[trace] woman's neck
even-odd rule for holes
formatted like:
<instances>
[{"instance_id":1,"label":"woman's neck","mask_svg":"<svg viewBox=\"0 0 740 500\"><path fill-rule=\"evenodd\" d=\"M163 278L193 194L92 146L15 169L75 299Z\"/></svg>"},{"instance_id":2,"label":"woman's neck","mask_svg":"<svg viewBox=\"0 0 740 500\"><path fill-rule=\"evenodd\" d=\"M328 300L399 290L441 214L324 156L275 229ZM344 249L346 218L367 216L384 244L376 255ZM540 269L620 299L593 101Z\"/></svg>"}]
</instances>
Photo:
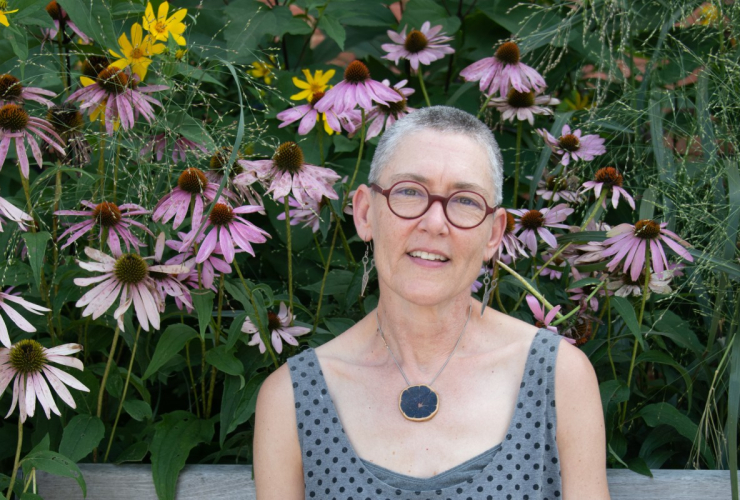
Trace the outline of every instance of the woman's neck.
<instances>
[{"instance_id":1,"label":"woman's neck","mask_svg":"<svg viewBox=\"0 0 740 500\"><path fill-rule=\"evenodd\" d=\"M402 300L383 300L382 295L377 310L377 319L390 349L412 384L430 382L422 379L433 377L452 352L464 329L470 330L474 319L471 311L470 320L465 327L472 302L471 296L462 296L447 303L430 307L411 304ZM376 341L385 349L382 339L378 331ZM462 351L464 338L458 347L458 352Z\"/></svg>"}]
</instances>

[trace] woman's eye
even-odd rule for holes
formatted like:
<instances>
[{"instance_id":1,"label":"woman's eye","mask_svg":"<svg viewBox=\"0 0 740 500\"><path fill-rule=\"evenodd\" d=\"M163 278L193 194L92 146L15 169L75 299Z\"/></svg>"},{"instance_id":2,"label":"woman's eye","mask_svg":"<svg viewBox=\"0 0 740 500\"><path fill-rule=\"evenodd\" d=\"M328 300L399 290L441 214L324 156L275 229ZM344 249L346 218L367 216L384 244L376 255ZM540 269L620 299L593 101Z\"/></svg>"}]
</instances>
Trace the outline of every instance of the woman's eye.
<instances>
[{"instance_id":1,"label":"woman's eye","mask_svg":"<svg viewBox=\"0 0 740 500\"><path fill-rule=\"evenodd\" d=\"M475 199L470 197L466 197L460 196L462 197L458 197L453 200L457 203L458 203L467 207L472 207L476 208L480 207L480 203Z\"/></svg>"},{"instance_id":2,"label":"woman's eye","mask_svg":"<svg viewBox=\"0 0 740 500\"><path fill-rule=\"evenodd\" d=\"M418 190L414 188L404 188L400 190L399 189L398 194L405 196L416 196L419 194L419 190Z\"/></svg>"}]
</instances>

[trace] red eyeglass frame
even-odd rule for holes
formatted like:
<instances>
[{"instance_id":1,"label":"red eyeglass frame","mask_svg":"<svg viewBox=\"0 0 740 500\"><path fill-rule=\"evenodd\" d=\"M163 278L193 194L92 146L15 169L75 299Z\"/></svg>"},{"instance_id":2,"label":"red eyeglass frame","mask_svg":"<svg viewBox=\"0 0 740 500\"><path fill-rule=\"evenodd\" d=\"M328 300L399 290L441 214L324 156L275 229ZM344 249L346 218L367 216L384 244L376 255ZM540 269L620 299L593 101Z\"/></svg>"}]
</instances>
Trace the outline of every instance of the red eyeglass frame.
<instances>
[{"instance_id":1,"label":"red eyeglass frame","mask_svg":"<svg viewBox=\"0 0 740 500\"><path fill-rule=\"evenodd\" d=\"M462 190L456 191L447 196L436 195L429 193L428 189L422 184L418 182L410 180L402 180L395 183L385 190L375 183L370 183L370 188L375 191L381 194L386 198L388 206L392 213L400 218L408 220L416 219L424 215L429 209L435 201L439 201L442 205L447 221L454 226L460 229L472 229L477 227L484 222L487 216L495 212L501 205L497 205L490 207L485 199L481 194L474 191L466 190ZM419 186L427 193L428 201L428 205L420 215L413 217L408 217L400 215L393 210L390 204L389 194L394 187L402 183L412 183ZM460 226L451 221L447 213L447 205L450 199L460 193L471 193L481 197L486 207L485 214L479 223L473 226L467 227Z\"/></svg>"}]
</instances>

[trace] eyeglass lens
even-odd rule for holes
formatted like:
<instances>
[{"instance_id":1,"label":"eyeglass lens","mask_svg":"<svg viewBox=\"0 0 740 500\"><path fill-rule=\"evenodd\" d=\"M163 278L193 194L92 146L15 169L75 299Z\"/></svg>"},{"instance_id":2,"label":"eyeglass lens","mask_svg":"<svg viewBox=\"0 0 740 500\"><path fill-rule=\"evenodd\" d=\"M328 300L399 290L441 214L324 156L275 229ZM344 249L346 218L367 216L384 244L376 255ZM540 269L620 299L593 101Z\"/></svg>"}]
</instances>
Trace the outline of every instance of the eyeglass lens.
<instances>
[{"instance_id":1,"label":"eyeglass lens","mask_svg":"<svg viewBox=\"0 0 740 500\"><path fill-rule=\"evenodd\" d=\"M388 197L390 209L399 216L407 218L413 218L421 216L427 209L429 205L429 196L427 191L419 184L412 182L401 182L392 187ZM476 226L486 217L486 202L482 196L476 193L468 191L461 191L453 195L447 202L446 211L447 216L451 223L463 228Z\"/></svg>"}]
</instances>

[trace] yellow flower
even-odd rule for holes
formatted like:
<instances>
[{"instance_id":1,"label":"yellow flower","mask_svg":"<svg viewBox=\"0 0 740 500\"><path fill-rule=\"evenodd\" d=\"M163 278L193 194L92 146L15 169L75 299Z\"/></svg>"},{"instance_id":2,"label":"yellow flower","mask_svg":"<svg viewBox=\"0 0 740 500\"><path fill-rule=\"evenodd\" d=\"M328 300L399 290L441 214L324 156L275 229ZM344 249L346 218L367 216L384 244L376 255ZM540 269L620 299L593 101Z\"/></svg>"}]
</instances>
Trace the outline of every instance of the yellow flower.
<instances>
[{"instance_id":1,"label":"yellow flower","mask_svg":"<svg viewBox=\"0 0 740 500\"><path fill-rule=\"evenodd\" d=\"M154 40L167 42L168 35L172 35L175 42L179 45L186 45L186 40L182 35L186 29L186 25L182 22L187 14L187 9L180 9L175 12L168 18L169 3L165 1L158 8L157 16L155 17L152 5L148 1L143 20L143 26L145 30L149 31Z\"/></svg>"},{"instance_id":2,"label":"yellow flower","mask_svg":"<svg viewBox=\"0 0 740 500\"><path fill-rule=\"evenodd\" d=\"M107 103L107 100L102 100L99 104L89 115L90 121L92 122L99 121L104 124L105 118L105 111ZM95 80L85 76L81 76L80 80L83 86L86 87L95 84ZM120 119L116 118L114 122L114 130L117 131L120 126Z\"/></svg>"},{"instance_id":3,"label":"yellow flower","mask_svg":"<svg viewBox=\"0 0 740 500\"><path fill-rule=\"evenodd\" d=\"M270 85L272 81L273 77L272 71L275 67L274 65L266 62L257 61L251 64L253 69L249 70L250 75L255 78L263 78L265 84ZM270 57L271 61L274 62L274 58Z\"/></svg>"},{"instance_id":4,"label":"yellow flower","mask_svg":"<svg viewBox=\"0 0 740 500\"><path fill-rule=\"evenodd\" d=\"M150 36L143 37L143 32L142 27L139 23L135 23L132 27L131 32L131 43L125 33L120 36L118 42L121 49L122 55L110 49L109 52L119 59L111 64L122 69L130 65L133 72L139 76L143 82L148 68L152 61L148 56L155 54L161 54L166 47L162 44L155 44Z\"/></svg>"},{"instance_id":5,"label":"yellow flower","mask_svg":"<svg viewBox=\"0 0 740 500\"><path fill-rule=\"evenodd\" d=\"M11 10L6 10L8 6L6 0L0 0L0 24L6 27L9 27L9 22L6 15L7 14L18 12L19 9Z\"/></svg>"},{"instance_id":6,"label":"yellow flower","mask_svg":"<svg viewBox=\"0 0 740 500\"><path fill-rule=\"evenodd\" d=\"M317 70L313 76L311 74L309 70L303 69L306 80L305 82L297 77L293 77L292 81L296 87L304 90L290 97L291 100L305 100L310 101L315 93L323 92L327 89L329 80L334 76L335 70L331 69L325 73L321 70Z\"/></svg>"},{"instance_id":7,"label":"yellow flower","mask_svg":"<svg viewBox=\"0 0 740 500\"><path fill-rule=\"evenodd\" d=\"M700 8L699 15L698 24L706 26L715 24L720 18L720 12L718 8L714 5L708 3L704 3Z\"/></svg>"},{"instance_id":8,"label":"yellow flower","mask_svg":"<svg viewBox=\"0 0 740 500\"><path fill-rule=\"evenodd\" d=\"M565 98L563 101L568 110L586 110L592 107L593 103L589 102L589 94L580 94L575 88L571 93L571 98Z\"/></svg>"}]
</instances>

